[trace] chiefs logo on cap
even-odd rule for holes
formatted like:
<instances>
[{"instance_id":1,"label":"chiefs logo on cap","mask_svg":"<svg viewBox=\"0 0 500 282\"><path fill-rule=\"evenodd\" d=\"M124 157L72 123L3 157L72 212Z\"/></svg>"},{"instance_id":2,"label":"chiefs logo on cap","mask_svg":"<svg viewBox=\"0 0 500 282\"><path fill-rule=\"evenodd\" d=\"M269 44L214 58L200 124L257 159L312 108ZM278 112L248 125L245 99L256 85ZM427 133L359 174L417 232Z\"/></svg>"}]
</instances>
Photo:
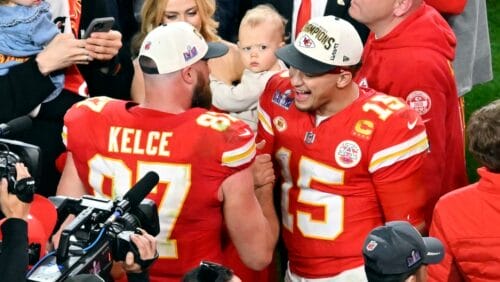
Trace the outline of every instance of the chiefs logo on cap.
<instances>
[{"instance_id":1,"label":"chiefs logo on cap","mask_svg":"<svg viewBox=\"0 0 500 282\"><path fill-rule=\"evenodd\" d=\"M309 36L305 35L304 34L299 42L299 46L301 47L308 48L314 48L316 47L314 42Z\"/></svg>"},{"instance_id":2,"label":"chiefs logo on cap","mask_svg":"<svg viewBox=\"0 0 500 282\"><path fill-rule=\"evenodd\" d=\"M377 247L378 243L376 241L372 240L366 245L366 250L368 251L372 251Z\"/></svg>"}]
</instances>

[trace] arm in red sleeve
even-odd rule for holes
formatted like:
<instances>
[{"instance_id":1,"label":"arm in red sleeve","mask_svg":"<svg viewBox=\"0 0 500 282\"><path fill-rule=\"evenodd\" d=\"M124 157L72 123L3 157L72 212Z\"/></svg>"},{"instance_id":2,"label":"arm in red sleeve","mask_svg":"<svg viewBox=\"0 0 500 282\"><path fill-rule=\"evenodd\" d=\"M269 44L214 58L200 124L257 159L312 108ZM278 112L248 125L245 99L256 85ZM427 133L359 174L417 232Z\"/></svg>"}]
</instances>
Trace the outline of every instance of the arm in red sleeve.
<instances>
[{"instance_id":1,"label":"arm in red sleeve","mask_svg":"<svg viewBox=\"0 0 500 282\"><path fill-rule=\"evenodd\" d=\"M433 219L432 223L430 227L429 235L438 239L442 242L445 250L445 255L442 261L438 264L428 265L428 279L430 282L455 281L463 281L459 272L453 256L450 243L445 232L439 208L436 208L434 212Z\"/></svg>"},{"instance_id":2,"label":"arm in red sleeve","mask_svg":"<svg viewBox=\"0 0 500 282\"><path fill-rule=\"evenodd\" d=\"M376 191L384 215L385 221L400 220L407 220L420 231L425 233L426 228L424 218L424 207L426 200L426 190L422 180L421 170L417 170L412 174L397 180L389 182L376 183ZM420 162L420 155L408 160L412 162Z\"/></svg>"}]
</instances>

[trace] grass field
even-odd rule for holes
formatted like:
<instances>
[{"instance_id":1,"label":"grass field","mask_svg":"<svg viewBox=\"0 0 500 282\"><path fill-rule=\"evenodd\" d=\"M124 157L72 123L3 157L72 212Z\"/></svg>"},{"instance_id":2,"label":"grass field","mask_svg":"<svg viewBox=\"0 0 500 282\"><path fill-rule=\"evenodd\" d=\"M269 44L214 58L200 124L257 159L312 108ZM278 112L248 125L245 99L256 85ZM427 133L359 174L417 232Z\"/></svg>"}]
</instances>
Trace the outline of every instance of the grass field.
<instances>
[{"instance_id":1,"label":"grass field","mask_svg":"<svg viewBox=\"0 0 500 282\"><path fill-rule=\"evenodd\" d=\"M488 0L486 1L488 12L488 17L490 36L494 77L493 81L480 85L475 86L472 91L465 95L465 107L466 121L473 111L492 101L500 98L500 0ZM467 166L470 180L472 182L477 180L477 175L476 170L478 166L476 162L470 156L467 151Z\"/></svg>"}]
</instances>

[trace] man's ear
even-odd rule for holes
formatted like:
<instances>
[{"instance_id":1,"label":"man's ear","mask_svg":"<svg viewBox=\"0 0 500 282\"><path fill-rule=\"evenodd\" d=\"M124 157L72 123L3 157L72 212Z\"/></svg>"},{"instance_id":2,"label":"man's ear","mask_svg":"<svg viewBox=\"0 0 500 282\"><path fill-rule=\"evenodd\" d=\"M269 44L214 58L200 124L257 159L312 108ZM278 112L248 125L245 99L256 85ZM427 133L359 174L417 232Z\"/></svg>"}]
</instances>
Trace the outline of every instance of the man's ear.
<instances>
[{"instance_id":1,"label":"man's ear","mask_svg":"<svg viewBox=\"0 0 500 282\"><path fill-rule=\"evenodd\" d=\"M393 15L397 17L401 17L408 13L415 4L416 2L420 2L419 1L413 0L397 0L394 2Z\"/></svg>"},{"instance_id":2,"label":"man's ear","mask_svg":"<svg viewBox=\"0 0 500 282\"><path fill-rule=\"evenodd\" d=\"M285 46L285 42L283 41L281 41L279 45L280 48L284 46Z\"/></svg>"},{"instance_id":3,"label":"man's ear","mask_svg":"<svg viewBox=\"0 0 500 282\"><path fill-rule=\"evenodd\" d=\"M188 84L194 84L196 80L195 76L195 72L193 68L190 66L188 66L181 70L180 69L181 78Z\"/></svg>"},{"instance_id":4,"label":"man's ear","mask_svg":"<svg viewBox=\"0 0 500 282\"><path fill-rule=\"evenodd\" d=\"M338 88L343 88L350 84L353 78L352 75L353 74L349 71L342 70L337 79L337 83L336 83Z\"/></svg>"}]
</instances>

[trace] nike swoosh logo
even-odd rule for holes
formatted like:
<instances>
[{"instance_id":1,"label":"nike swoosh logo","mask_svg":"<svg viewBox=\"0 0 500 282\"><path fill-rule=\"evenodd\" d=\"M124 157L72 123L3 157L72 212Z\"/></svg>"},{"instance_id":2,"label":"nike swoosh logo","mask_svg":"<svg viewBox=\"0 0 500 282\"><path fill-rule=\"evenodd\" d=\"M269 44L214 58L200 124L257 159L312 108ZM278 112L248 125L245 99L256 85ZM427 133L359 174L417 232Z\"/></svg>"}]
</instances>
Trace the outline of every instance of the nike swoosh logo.
<instances>
[{"instance_id":1,"label":"nike swoosh logo","mask_svg":"<svg viewBox=\"0 0 500 282\"><path fill-rule=\"evenodd\" d=\"M408 122L407 125L408 129L411 130L415 127L418 121L418 119L416 119L412 122Z\"/></svg>"},{"instance_id":2,"label":"nike swoosh logo","mask_svg":"<svg viewBox=\"0 0 500 282\"><path fill-rule=\"evenodd\" d=\"M249 129L244 129L246 130L242 133L238 135L241 137L244 137L252 135L252 133Z\"/></svg>"}]
</instances>

